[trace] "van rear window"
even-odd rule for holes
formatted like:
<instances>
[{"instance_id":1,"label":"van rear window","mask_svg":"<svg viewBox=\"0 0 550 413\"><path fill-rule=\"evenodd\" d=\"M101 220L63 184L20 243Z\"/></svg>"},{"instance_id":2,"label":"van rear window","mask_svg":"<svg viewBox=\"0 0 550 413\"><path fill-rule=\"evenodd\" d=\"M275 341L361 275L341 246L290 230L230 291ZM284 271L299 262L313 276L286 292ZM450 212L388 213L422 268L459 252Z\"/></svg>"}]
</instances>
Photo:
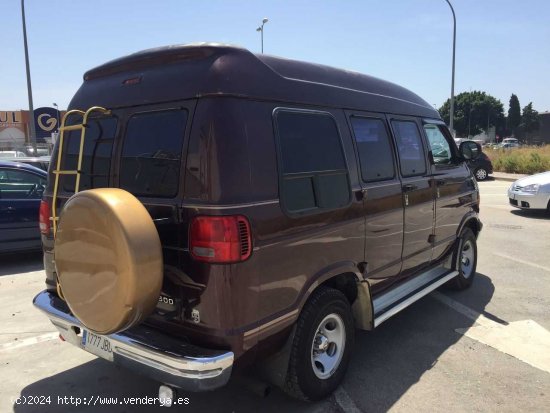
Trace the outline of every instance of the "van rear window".
<instances>
[{"instance_id":1,"label":"van rear window","mask_svg":"<svg viewBox=\"0 0 550 413\"><path fill-rule=\"evenodd\" d=\"M182 149L187 119L187 110L170 110L168 111L159 111L136 114L130 118L127 125L120 163L120 187L138 196L162 197L174 197L178 193Z\"/></svg>"},{"instance_id":2,"label":"van rear window","mask_svg":"<svg viewBox=\"0 0 550 413\"><path fill-rule=\"evenodd\" d=\"M118 122L115 117L97 117L88 119L84 142L81 170L82 171L79 190L104 187L108 187L111 168L112 151ZM81 130L67 132L64 138L64 149L62 170L77 170ZM75 175L62 175L60 179L61 186L65 192L75 192ZM76 117L68 120L67 125L76 124L81 120Z\"/></svg>"}]
</instances>

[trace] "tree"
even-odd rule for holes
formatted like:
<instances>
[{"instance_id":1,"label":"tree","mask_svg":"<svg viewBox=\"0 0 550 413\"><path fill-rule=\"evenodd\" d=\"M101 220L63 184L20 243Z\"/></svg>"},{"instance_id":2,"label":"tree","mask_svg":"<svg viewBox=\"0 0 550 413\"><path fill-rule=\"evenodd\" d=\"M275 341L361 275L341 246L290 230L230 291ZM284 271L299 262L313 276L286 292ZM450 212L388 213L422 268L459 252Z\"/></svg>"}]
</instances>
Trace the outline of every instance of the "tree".
<instances>
[{"instance_id":1,"label":"tree","mask_svg":"<svg viewBox=\"0 0 550 413\"><path fill-rule=\"evenodd\" d=\"M508 122L507 126L513 133L518 126L519 126L521 122L521 118L520 105L518 97L514 94L512 94L509 101L508 118Z\"/></svg>"},{"instance_id":2,"label":"tree","mask_svg":"<svg viewBox=\"0 0 550 413\"><path fill-rule=\"evenodd\" d=\"M503 105L499 100L492 96L480 91L474 91L470 92L463 92L455 97L455 106L454 127L458 136L466 137L475 135L479 133L483 130L487 131L488 127L495 126L500 129L504 124L504 112ZM448 99L439 110L440 114L447 124L449 124L450 116L450 99Z\"/></svg>"},{"instance_id":3,"label":"tree","mask_svg":"<svg viewBox=\"0 0 550 413\"><path fill-rule=\"evenodd\" d=\"M520 125L526 132L533 132L539 128L539 115L537 111L533 109L531 101L528 105L523 108L523 112Z\"/></svg>"}]
</instances>

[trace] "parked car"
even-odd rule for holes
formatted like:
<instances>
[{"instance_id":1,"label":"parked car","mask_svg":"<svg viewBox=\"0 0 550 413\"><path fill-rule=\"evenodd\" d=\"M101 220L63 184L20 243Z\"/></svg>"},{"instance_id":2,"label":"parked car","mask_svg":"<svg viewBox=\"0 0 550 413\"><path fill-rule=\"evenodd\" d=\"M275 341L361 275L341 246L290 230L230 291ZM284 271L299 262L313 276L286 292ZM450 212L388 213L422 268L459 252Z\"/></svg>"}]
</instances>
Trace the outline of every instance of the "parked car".
<instances>
[{"instance_id":1,"label":"parked car","mask_svg":"<svg viewBox=\"0 0 550 413\"><path fill-rule=\"evenodd\" d=\"M368 76L324 66L265 55L230 46L204 44L153 49L115 60L86 72L83 83L70 103L63 148L57 141L52 162L60 158L61 170L51 169L40 213L47 289L36 296L33 303L53 321L64 340L101 357L167 384L161 391L166 398L172 386L192 391L210 390L227 384L233 370L254 363L291 396L312 401L326 397L338 386L353 355L355 327L369 331L443 284L459 289L469 288L475 276L477 257L476 238L481 229L478 186L465 161L479 155L479 144L464 141L458 149L442 119L430 104L405 88ZM82 123L86 123L84 143L80 144Z\"/></svg>"},{"instance_id":2,"label":"parked car","mask_svg":"<svg viewBox=\"0 0 550 413\"><path fill-rule=\"evenodd\" d=\"M11 161L15 161L21 163L27 164L43 170L43 171L47 171L49 167L50 161L50 156L43 156L39 157L30 157L8 158L4 160Z\"/></svg>"},{"instance_id":3,"label":"parked car","mask_svg":"<svg viewBox=\"0 0 550 413\"><path fill-rule=\"evenodd\" d=\"M23 163L17 163L0 160L0 253L24 250L41 249L41 243L38 216L41 198L46 184L47 175L45 171Z\"/></svg>"},{"instance_id":4,"label":"parked car","mask_svg":"<svg viewBox=\"0 0 550 413\"><path fill-rule=\"evenodd\" d=\"M515 148L519 148L520 145L518 140L515 138L504 138L501 143L500 146L502 148L511 149Z\"/></svg>"},{"instance_id":5,"label":"parked car","mask_svg":"<svg viewBox=\"0 0 550 413\"><path fill-rule=\"evenodd\" d=\"M493 168L492 163L490 159L484 152L480 152L478 156L474 158L467 161L467 165L471 170L477 181L483 181L487 179L489 175L493 173Z\"/></svg>"},{"instance_id":6,"label":"parked car","mask_svg":"<svg viewBox=\"0 0 550 413\"><path fill-rule=\"evenodd\" d=\"M490 159L486 154L482 152L481 145L478 141L468 140L459 138L454 140L458 147L462 142L468 142L468 141L477 143L480 149L478 154L467 161L467 164L470 169L475 177L477 181L483 181L487 179L489 175L493 173L493 168L492 163ZM433 151L433 156L437 158L437 151Z\"/></svg>"},{"instance_id":7,"label":"parked car","mask_svg":"<svg viewBox=\"0 0 550 413\"><path fill-rule=\"evenodd\" d=\"M36 148L36 150L31 146L33 145L29 145L25 148L28 155L28 156L33 157L37 157L50 156L50 151L48 147L42 147L40 146Z\"/></svg>"},{"instance_id":8,"label":"parked car","mask_svg":"<svg viewBox=\"0 0 550 413\"><path fill-rule=\"evenodd\" d=\"M550 171L545 172L529 176L518 180L513 183L508 190L508 196L510 204L515 207L522 209L539 210L547 210L550 214Z\"/></svg>"},{"instance_id":9,"label":"parked car","mask_svg":"<svg viewBox=\"0 0 550 413\"><path fill-rule=\"evenodd\" d=\"M7 150L3 151L0 151L0 159L7 158L11 158L28 157L26 156L28 155L23 152L15 150Z\"/></svg>"}]
</instances>

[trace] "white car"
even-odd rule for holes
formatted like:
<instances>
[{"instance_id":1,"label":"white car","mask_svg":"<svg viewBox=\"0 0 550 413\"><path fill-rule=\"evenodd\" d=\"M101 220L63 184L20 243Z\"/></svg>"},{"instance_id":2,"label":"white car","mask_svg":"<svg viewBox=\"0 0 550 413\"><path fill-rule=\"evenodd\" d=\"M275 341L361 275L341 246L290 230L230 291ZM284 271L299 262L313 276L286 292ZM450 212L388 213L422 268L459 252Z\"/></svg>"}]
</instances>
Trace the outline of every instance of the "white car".
<instances>
[{"instance_id":1,"label":"white car","mask_svg":"<svg viewBox=\"0 0 550 413\"><path fill-rule=\"evenodd\" d=\"M499 147L501 148L510 149L515 148L519 148L520 146L518 139L514 138L507 138L503 139Z\"/></svg>"},{"instance_id":2,"label":"white car","mask_svg":"<svg viewBox=\"0 0 550 413\"><path fill-rule=\"evenodd\" d=\"M510 204L515 207L522 209L531 209L548 210L550 213L550 171L545 172L529 176L518 180L513 183L508 190L508 196Z\"/></svg>"},{"instance_id":3,"label":"white car","mask_svg":"<svg viewBox=\"0 0 550 413\"><path fill-rule=\"evenodd\" d=\"M0 151L0 158L6 158L23 157L27 157L27 155L23 152L14 150L10 150L8 151Z\"/></svg>"}]
</instances>

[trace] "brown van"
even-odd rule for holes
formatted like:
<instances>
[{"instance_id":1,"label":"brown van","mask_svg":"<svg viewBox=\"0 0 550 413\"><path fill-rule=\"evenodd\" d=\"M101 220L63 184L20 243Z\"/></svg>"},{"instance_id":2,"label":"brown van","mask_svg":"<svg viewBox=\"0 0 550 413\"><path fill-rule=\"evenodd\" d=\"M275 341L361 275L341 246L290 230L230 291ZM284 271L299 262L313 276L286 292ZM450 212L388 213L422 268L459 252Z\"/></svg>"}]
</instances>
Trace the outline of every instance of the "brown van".
<instances>
[{"instance_id":1,"label":"brown van","mask_svg":"<svg viewBox=\"0 0 550 413\"><path fill-rule=\"evenodd\" d=\"M402 87L369 76L325 66L252 53L243 49L214 43L153 49L120 58L88 71L68 110L54 154L40 214L47 288L34 298L34 304L47 315L66 341L169 386L194 391L215 389L227 383L234 368L261 363L273 381L295 397L314 401L330 394L340 384L352 354L355 327L369 331L444 283L460 290L471 286L477 262L476 238L480 230L478 185L464 161L479 157L479 146L467 141L458 149L438 113L424 100Z\"/></svg>"}]
</instances>

